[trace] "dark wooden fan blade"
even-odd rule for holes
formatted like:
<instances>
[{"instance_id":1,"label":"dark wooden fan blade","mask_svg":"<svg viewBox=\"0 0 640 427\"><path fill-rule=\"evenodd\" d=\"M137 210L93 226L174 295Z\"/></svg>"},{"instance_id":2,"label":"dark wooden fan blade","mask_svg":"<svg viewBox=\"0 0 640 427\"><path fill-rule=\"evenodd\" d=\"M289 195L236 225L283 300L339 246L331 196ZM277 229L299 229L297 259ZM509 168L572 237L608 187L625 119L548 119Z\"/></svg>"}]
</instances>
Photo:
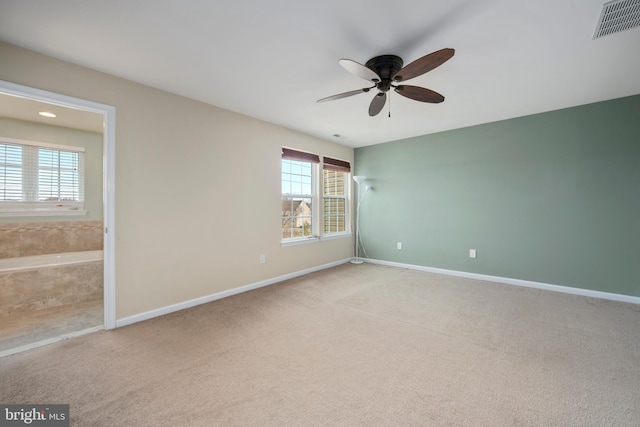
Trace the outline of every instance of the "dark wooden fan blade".
<instances>
[{"instance_id":1,"label":"dark wooden fan blade","mask_svg":"<svg viewBox=\"0 0 640 427\"><path fill-rule=\"evenodd\" d=\"M452 57L454 56L455 50L450 48L445 48L422 57L405 66L392 77L394 81L405 81L423 74L441 65Z\"/></svg>"},{"instance_id":2,"label":"dark wooden fan blade","mask_svg":"<svg viewBox=\"0 0 640 427\"><path fill-rule=\"evenodd\" d=\"M338 63L342 66L348 71L357 76L369 81L376 82L380 81L380 77L373 71L365 66L355 61L348 59L341 59Z\"/></svg>"},{"instance_id":3,"label":"dark wooden fan blade","mask_svg":"<svg viewBox=\"0 0 640 427\"><path fill-rule=\"evenodd\" d=\"M369 107L369 115L373 117L374 116L375 116L381 111L384 106L386 102L387 96L385 92L379 92L373 99Z\"/></svg>"},{"instance_id":4,"label":"dark wooden fan blade","mask_svg":"<svg viewBox=\"0 0 640 427\"><path fill-rule=\"evenodd\" d=\"M425 88L414 86L406 85L402 85L395 88L395 91L401 95L411 99L423 102L434 103L439 103L443 102L445 98L440 94L434 91Z\"/></svg>"},{"instance_id":5,"label":"dark wooden fan blade","mask_svg":"<svg viewBox=\"0 0 640 427\"><path fill-rule=\"evenodd\" d=\"M356 95L362 93L368 92L371 88L365 88L361 89L338 94L317 100L318 103L344 98Z\"/></svg>"}]
</instances>

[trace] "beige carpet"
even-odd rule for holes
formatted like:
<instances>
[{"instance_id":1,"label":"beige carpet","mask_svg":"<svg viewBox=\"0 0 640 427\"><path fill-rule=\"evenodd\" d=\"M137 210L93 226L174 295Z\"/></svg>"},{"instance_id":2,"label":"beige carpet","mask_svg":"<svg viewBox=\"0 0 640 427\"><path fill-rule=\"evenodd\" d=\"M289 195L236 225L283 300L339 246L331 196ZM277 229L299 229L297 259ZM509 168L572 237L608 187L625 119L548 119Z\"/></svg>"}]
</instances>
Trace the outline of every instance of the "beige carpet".
<instances>
[{"instance_id":1,"label":"beige carpet","mask_svg":"<svg viewBox=\"0 0 640 427\"><path fill-rule=\"evenodd\" d=\"M70 403L72 426L640 426L640 306L375 265L356 266L348 264L113 331L103 331L0 359L0 403Z\"/></svg>"}]
</instances>

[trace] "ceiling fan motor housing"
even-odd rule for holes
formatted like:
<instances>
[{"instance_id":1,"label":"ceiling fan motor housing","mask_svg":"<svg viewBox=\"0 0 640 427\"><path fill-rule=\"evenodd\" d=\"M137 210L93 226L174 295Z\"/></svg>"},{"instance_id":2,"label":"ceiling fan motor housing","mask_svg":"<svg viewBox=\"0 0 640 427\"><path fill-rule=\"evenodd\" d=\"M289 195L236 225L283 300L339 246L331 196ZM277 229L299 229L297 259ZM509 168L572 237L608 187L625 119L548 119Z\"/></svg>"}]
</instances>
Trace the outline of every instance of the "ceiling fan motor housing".
<instances>
[{"instance_id":1,"label":"ceiling fan motor housing","mask_svg":"<svg viewBox=\"0 0 640 427\"><path fill-rule=\"evenodd\" d=\"M403 68L403 61L399 56L393 55L382 55L372 58L366 62L365 66L375 72L382 80L376 84L377 89L383 92L387 92L391 87L392 77Z\"/></svg>"}]
</instances>

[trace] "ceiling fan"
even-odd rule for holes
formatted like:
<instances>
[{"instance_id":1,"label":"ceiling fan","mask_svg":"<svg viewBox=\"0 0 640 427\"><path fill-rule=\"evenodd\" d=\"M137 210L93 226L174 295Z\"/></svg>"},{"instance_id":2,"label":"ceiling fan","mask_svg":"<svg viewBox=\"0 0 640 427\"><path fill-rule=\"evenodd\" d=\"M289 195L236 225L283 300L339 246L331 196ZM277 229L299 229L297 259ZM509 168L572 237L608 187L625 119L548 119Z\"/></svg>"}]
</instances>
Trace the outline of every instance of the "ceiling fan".
<instances>
[{"instance_id":1,"label":"ceiling fan","mask_svg":"<svg viewBox=\"0 0 640 427\"><path fill-rule=\"evenodd\" d=\"M382 109L386 103L388 91L392 88L401 95L414 100L431 103L440 103L444 101L444 96L432 90L416 86L397 84L419 76L441 65L455 55L455 49L445 48L426 55L403 67L403 59L395 55L381 55L368 60L364 65L349 59L341 59L338 63L348 71L359 77L372 82L373 86L347 92L320 99L316 102L326 102L368 92L375 87L378 91L369 106L369 116L376 116Z\"/></svg>"}]
</instances>

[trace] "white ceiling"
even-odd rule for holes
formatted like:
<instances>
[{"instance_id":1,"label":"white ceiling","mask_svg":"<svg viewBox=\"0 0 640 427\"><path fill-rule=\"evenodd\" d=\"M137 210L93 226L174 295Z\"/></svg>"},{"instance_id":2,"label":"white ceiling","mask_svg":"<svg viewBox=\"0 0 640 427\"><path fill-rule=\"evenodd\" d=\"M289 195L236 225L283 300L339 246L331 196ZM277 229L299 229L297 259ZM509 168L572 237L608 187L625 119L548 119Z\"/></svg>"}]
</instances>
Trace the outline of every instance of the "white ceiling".
<instances>
[{"instance_id":1,"label":"white ceiling","mask_svg":"<svg viewBox=\"0 0 640 427\"><path fill-rule=\"evenodd\" d=\"M604 0L397 0L391 1L369 0L236 0L227 2L210 0L119 0L99 1L77 0L0 0L0 40L81 65L221 107L348 146L357 147L626 96L640 94L640 27L592 40ZM429 104L413 101L391 92L391 118L387 117L387 108L373 119L367 114L373 92L325 103L316 103L316 99L368 86L368 82L347 72L337 62L344 57L362 63L379 54L397 54L408 63L428 53L447 47L457 49L454 57L440 67L409 82L414 85L430 88L446 96L443 104Z\"/></svg>"},{"instance_id":2,"label":"white ceiling","mask_svg":"<svg viewBox=\"0 0 640 427\"><path fill-rule=\"evenodd\" d=\"M50 125L84 130L92 132L102 133L104 118L102 114L65 107L4 94L0 94L0 117L5 117ZM48 112L56 115L56 118L44 117L39 114L41 112Z\"/></svg>"}]
</instances>

